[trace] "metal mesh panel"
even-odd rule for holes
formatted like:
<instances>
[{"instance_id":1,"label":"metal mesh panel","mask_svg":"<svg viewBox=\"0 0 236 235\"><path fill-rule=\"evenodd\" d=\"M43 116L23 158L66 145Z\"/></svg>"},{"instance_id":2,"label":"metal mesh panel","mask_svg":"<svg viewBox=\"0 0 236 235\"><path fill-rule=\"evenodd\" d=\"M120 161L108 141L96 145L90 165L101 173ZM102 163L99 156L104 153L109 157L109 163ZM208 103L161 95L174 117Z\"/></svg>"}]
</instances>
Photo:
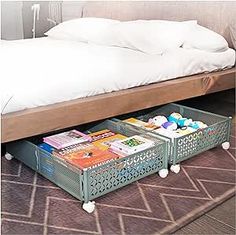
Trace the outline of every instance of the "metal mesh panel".
<instances>
[{"instance_id":1,"label":"metal mesh panel","mask_svg":"<svg viewBox=\"0 0 236 235\"><path fill-rule=\"evenodd\" d=\"M173 112L175 112L180 113L183 117L190 118L196 121L201 121L207 124L207 125L211 125L218 122L225 120L225 117L207 112L184 106L172 103L172 104L165 105L151 112L144 115L138 117L138 119L145 121L148 121L148 119L153 117L157 115L161 115L168 116Z\"/></svg>"},{"instance_id":2,"label":"metal mesh panel","mask_svg":"<svg viewBox=\"0 0 236 235\"><path fill-rule=\"evenodd\" d=\"M168 148L169 160L170 164L174 164L180 162L193 156L216 146L226 141L229 141L230 127L230 119L227 117L203 111L172 103L172 104L165 105L147 114L136 117L137 118L144 121L148 121L148 119L153 117L157 115L162 115L169 116L173 112L177 112L184 116L184 117L191 118L194 120L201 121L207 124L208 127L186 135L184 136L172 139L173 140L169 139L168 144ZM161 135L153 131L149 131L152 135L160 137Z\"/></svg>"},{"instance_id":3,"label":"metal mesh panel","mask_svg":"<svg viewBox=\"0 0 236 235\"><path fill-rule=\"evenodd\" d=\"M87 176L88 177L87 181L88 185L87 186L89 200L100 196L104 194L126 185L130 183L146 176L154 173L159 170L167 167L167 160L166 156L165 144L164 144L148 149L125 158L123 158L109 164L103 165L94 169L89 169Z\"/></svg>"},{"instance_id":4,"label":"metal mesh panel","mask_svg":"<svg viewBox=\"0 0 236 235\"><path fill-rule=\"evenodd\" d=\"M151 174L163 169L167 169L167 147L166 142L150 136L143 133L141 136L154 140L155 145L153 147L139 152L135 154L128 156L94 168L83 171L60 159L40 148L34 144L26 141L22 141L18 144L13 144L11 153L16 156L20 155L19 159L37 171L45 177L77 198L86 202L130 183ZM114 132L129 136L130 136L142 133L135 129L130 129L118 123L108 120L87 131L92 132L104 129L109 129Z\"/></svg>"},{"instance_id":5,"label":"metal mesh panel","mask_svg":"<svg viewBox=\"0 0 236 235\"><path fill-rule=\"evenodd\" d=\"M226 141L227 141L228 136L229 126L228 122L224 122L220 124L213 125L207 128L187 135L176 139L176 156L175 161L179 161L191 157L191 156L201 152L205 151L222 143Z\"/></svg>"},{"instance_id":6,"label":"metal mesh panel","mask_svg":"<svg viewBox=\"0 0 236 235\"><path fill-rule=\"evenodd\" d=\"M83 200L82 186L81 183L82 178L82 174L79 170L75 171L76 170L71 169L67 166L63 165L63 164L56 161L54 161L55 165L55 180L56 184L64 189L77 198L81 200Z\"/></svg>"},{"instance_id":7,"label":"metal mesh panel","mask_svg":"<svg viewBox=\"0 0 236 235\"><path fill-rule=\"evenodd\" d=\"M39 159L38 168L39 173L40 173L47 178L52 181L55 181L55 168L53 159L51 155L44 151L39 149L36 153L37 158Z\"/></svg>"},{"instance_id":8,"label":"metal mesh panel","mask_svg":"<svg viewBox=\"0 0 236 235\"><path fill-rule=\"evenodd\" d=\"M7 152L11 154L16 158L21 161L25 164L30 167L34 170L37 170L37 163L38 165L37 159L35 154L37 150L37 147L33 144L27 141L20 141L16 142L13 142L6 145L6 148Z\"/></svg>"},{"instance_id":9,"label":"metal mesh panel","mask_svg":"<svg viewBox=\"0 0 236 235\"><path fill-rule=\"evenodd\" d=\"M42 175L56 184L60 187L64 189L71 194L77 198L81 200L82 200L83 197L81 189L81 175L80 171L73 168L67 163L63 163L63 162L58 160L54 157L48 153L40 149L38 150L40 162L39 165L39 171Z\"/></svg>"}]
</instances>

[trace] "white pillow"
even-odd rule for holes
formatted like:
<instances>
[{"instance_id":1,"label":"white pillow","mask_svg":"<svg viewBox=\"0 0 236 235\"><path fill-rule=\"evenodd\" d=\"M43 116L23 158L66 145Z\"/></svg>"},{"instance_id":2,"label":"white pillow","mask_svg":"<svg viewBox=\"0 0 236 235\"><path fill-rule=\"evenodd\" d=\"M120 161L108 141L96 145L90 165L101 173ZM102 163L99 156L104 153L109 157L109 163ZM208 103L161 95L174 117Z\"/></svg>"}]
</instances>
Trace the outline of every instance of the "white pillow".
<instances>
[{"instance_id":1,"label":"white pillow","mask_svg":"<svg viewBox=\"0 0 236 235\"><path fill-rule=\"evenodd\" d=\"M105 45L109 45L113 43L115 39L114 35L111 33L110 26L111 26L120 22L117 20L98 18L81 18L77 19L66 21L54 27L45 33L46 36L56 39L68 40L72 40L86 42L90 42Z\"/></svg>"},{"instance_id":2,"label":"white pillow","mask_svg":"<svg viewBox=\"0 0 236 235\"><path fill-rule=\"evenodd\" d=\"M199 25L196 25L193 31L187 38L183 45L183 48L192 49L198 49L210 52L222 52L228 49L228 44L224 37L209 29Z\"/></svg>"},{"instance_id":3,"label":"white pillow","mask_svg":"<svg viewBox=\"0 0 236 235\"><path fill-rule=\"evenodd\" d=\"M113 26L114 35L116 35L116 40L112 45L129 48L141 51L150 54L161 54L172 49L180 47L184 42L187 36L192 30L192 29L197 23L197 21L190 21L178 22L174 21L154 20L137 20L135 21L122 22Z\"/></svg>"},{"instance_id":4,"label":"white pillow","mask_svg":"<svg viewBox=\"0 0 236 235\"><path fill-rule=\"evenodd\" d=\"M197 22L195 21L188 21L182 22L158 20L141 20L122 22L116 20L99 18L81 18L67 21L66 21L56 26L44 34L54 39L72 40L92 43L109 46L115 46L128 48L141 51L150 54L161 54L171 49L180 47L183 43L186 36Z\"/></svg>"}]
</instances>

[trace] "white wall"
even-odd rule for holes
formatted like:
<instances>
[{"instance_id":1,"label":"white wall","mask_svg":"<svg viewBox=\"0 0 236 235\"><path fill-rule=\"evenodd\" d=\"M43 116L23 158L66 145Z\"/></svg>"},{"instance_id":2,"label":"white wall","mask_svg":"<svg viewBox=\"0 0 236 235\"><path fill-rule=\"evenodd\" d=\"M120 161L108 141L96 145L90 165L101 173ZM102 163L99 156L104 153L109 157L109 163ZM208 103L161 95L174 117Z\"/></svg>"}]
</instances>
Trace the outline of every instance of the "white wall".
<instances>
[{"instance_id":1,"label":"white wall","mask_svg":"<svg viewBox=\"0 0 236 235\"><path fill-rule=\"evenodd\" d=\"M62 7L62 14L61 12L62 21L70 20L71 19L75 18L82 17L83 11L83 9L87 2L85 1L64 1L61 3Z\"/></svg>"},{"instance_id":2,"label":"white wall","mask_svg":"<svg viewBox=\"0 0 236 235\"><path fill-rule=\"evenodd\" d=\"M19 1L2 1L1 4L1 39L6 39L10 40L17 39L21 39L24 37L23 28L23 22L22 13L23 3Z\"/></svg>"},{"instance_id":3,"label":"white wall","mask_svg":"<svg viewBox=\"0 0 236 235\"><path fill-rule=\"evenodd\" d=\"M46 31L50 28L50 23L46 20L49 16L49 1L1 1L1 38L6 40L10 40L26 38L32 38L33 14L31 8L34 3L40 4L40 10L39 21L36 22L36 37L42 37Z\"/></svg>"}]
</instances>

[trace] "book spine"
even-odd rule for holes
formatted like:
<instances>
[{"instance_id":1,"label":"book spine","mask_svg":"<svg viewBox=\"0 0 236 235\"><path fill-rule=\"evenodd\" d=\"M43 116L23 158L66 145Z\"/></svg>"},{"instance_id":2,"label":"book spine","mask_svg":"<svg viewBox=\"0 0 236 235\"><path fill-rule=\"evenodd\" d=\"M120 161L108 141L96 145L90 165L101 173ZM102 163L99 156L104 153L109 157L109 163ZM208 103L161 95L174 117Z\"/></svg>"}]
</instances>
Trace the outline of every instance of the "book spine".
<instances>
[{"instance_id":1,"label":"book spine","mask_svg":"<svg viewBox=\"0 0 236 235\"><path fill-rule=\"evenodd\" d=\"M86 142L86 143L77 144L69 146L65 148L59 149L61 150L55 150L55 153L56 151L59 155L64 156L68 154L69 154L83 150L87 148L91 147L91 143L90 142Z\"/></svg>"},{"instance_id":2,"label":"book spine","mask_svg":"<svg viewBox=\"0 0 236 235\"><path fill-rule=\"evenodd\" d=\"M110 131L109 131L95 135L92 135L91 138L92 138L92 142L95 142L103 139L108 138L115 135L116 134Z\"/></svg>"},{"instance_id":3,"label":"book spine","mask_svg":"<svg viewBox=\"0 0 236 235\"><path fill-rule=\"evenodd\" d=\"M79 135L80 135L86 140L91 142L92 140L91 136L88 135L83 133L84 132L81 132L77 130L74 131Z\"/></svg>"},{"instance_id":4,"label":"book spine","mask_svg":"<svg viewBox=\"0 0 236 235\"><path fill-rule=\"evenodd\" d=\"M61 145L57 143L57 142L50 139L46 137L47 138L43 138L43 142L44 142L58 149L62 148L61 147Z\"/></svg>"},{"instance_id":5,"label":"book spine","mask_svg":"<svg viewBox=\"0 0 236 235\"><path fill-rule=\"evenodd\" d=\"M85 140L84 137L82 137L79 139L74 140L74 142L69 142L61 144L59 148L58 149L70 148L68 147L78 144L82 144L90 142L90 140L89 142L86 138Z\"/></svg>"}]
</instances>

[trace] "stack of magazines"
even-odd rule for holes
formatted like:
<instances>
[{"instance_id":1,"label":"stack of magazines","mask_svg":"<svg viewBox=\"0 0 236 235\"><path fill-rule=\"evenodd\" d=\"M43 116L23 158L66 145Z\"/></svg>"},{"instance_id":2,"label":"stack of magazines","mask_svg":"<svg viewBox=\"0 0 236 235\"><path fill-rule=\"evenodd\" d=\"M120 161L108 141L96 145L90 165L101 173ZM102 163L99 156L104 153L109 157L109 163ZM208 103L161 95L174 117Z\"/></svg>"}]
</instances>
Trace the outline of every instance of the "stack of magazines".
<instances>
[{"instance_id":1,"label":"stack of magazines","mask_svg":"<svg viewBox=\"0 0 236 235\"><path fill-rule=\"evenodd\" d=\"M115 133L107 129L105 129L100 131L89 134L85 134L79 131L73 130L53 135L43 138L43 143L40 144L39 147L50 153L57 158L64 161L68 162L73 165L83 170L101 165L122 157L133 154L137 152L141 151L154 145L153 141L147 139L137 135L130 137Z\"/></svg>"}]
</instances>

